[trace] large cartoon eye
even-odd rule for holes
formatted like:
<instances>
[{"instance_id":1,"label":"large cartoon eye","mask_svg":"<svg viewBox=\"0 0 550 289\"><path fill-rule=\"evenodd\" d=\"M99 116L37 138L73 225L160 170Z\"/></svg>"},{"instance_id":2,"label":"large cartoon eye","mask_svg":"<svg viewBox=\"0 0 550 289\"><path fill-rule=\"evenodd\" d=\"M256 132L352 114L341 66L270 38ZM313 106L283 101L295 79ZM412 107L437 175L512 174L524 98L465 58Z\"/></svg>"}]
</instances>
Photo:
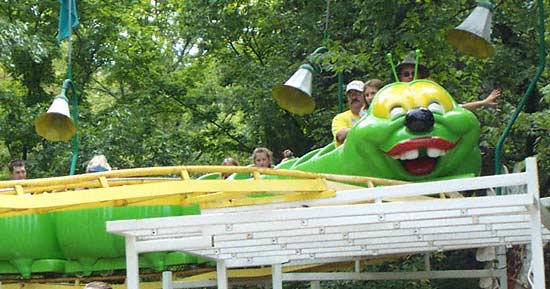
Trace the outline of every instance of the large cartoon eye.
<instances>
[{"instance_id":1,"label":"large cartoon eye","mask_svg":"<svg viewBox=\"0 0 550 289\"><path fill-rule=\"evenodd\" d=\"M390 111L390 119L392 119L392 120L405 114L405 111L403 107L399 106L394 106Z\"/></svg>"},{"instance_id":2,"label":"large cartoon eye","mask_svg":"<svg viewBox=\"0 0 550 289\"><path fill-rule=\"evenodd\" d=\"M428 106L428 110L430 110L432 112L443 114L445 111L443 107L440 103L436 101L432 101Z\"/></svg>"}]
</instances>

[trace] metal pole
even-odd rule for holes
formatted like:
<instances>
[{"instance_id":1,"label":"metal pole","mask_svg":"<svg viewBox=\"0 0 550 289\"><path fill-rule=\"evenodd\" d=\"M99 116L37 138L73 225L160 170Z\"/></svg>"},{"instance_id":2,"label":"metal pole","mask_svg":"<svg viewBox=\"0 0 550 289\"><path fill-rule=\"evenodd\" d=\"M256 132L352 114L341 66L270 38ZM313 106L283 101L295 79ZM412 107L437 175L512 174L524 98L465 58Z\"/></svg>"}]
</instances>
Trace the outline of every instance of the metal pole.
<instances>
[{"instance_id":1,"label":"metal pole","mask_svg":"<svg viewBox=\"0 0 550 289\"><path fill-rule=\"evenodd\" d=\"M70 0L68 2L67 0L68 6L68 28L70 32L69 34L68 45L68 67L69 69L72 65L71 55L72 51L72 6L72 1Z\"/></svg>"},{"instance_id":2,"label":"metal pole","mask_svg":"<svg viewBox=\"0 0 550 289\"><path fill-rule=\"evenodd\" d=\"M71 90L73 94L73 115L72 115L75 126L77 130L72 140L72 153L70 169L69 175L74 175L76 168L76 164L78 156L78 101L78 97L76 89L72 81L72 0L67 1L68 5L68 28L70 32L68 39L67 60L67 73L66 77L70 82L71 86Z\"/></svg>"},{"instance_id":3,"label":"metal pole","mask_svg":"<svg viewBox=\"0 0 550 289\"><path fill-rule=\"evenodd\" d=\"M165 271L163 272L162 273L162 289L173 289L173 285L172 278L173 280L173 275L171 271Z\"/></svg>"},{"instance_id":4,"label":"metal pole","mask_svg":"<svg viewBox=\"0 0 550 289\"><path fill-rule=\"evenodd\" d=\"M321 289L320 282L321 281L311 281L310 284L310 289Z\"/></svg>"},{"instance_id":5,"label":"metal pole","mask_svg":"<svg viewBox=\"0 0 550 289\"><path fill-rule=\"evenodd\" d=\"M535 158L526 158L526 171L528 172L527 189L528 194L532 196L533 204L529 206L531 237L531 244L532 248L531 253L531 269L533 273L533 280L528 279L533 288L545 288L545 270L543 245L542 232L542 228L540 208L541 205L540 200L537 165Z\"/></svg>"},{"instance_id":6,"label":"metal pole","mask_svg":"<svg viewBox=\"0 0 550 289\"><path fill-rule=\"evenodd\" d=\"M497 269L499 273L499 289L508 289L507 267L506 247L504 246L498 246L494 249L496 250L497 264L498 268Z\"/></svg>"},{"instance_id":7,"label":"metal pole","mask_svg":"<svg viewBox=\"0 0 550 289\"><path fill-rule=\"evenodd\" d=\"M76 89L72 81L70 82L71 86L71 90L73 95L73 119L76 129L76 131L72 139L72 153L70 171L69 175L74 175L76 169L76 165L78 157L78 149L79 145L78 134L78 97Z\"/></svg>"},{"instance_id":8,"label":"metal pole","mask_svg":"<svg viewBox=\"0 0 550 289\"><path fill-rule=\"evenodd\" d=\"M218 289L227 289L229 288L228 284L228 280L227 271L224 260L217 260L216 266L217 272L217 279Z\"/></svg>"},{"instance_id":9,"label":"metal pole","mask_svg":"<svg viewBox=\"0 0 550 289\"><path fill-rule=\"evenodd\" d=\"M125 240L126 252L127 281L127 289L139 289L139 272L138 257L138 253L136 250L136 236L126 236Z\"/></svg>"},{"instance_id":10,"label":"metal pole","mask_svg":"<svg viewBox=\"0 0 550 289\"><path fill-rule=\"evenodd\" d=\"M424 256L424 267L425 271L431 271L431 265L430 258L431 254L429 253L425 253Z\"/></svg>"},{"instance_id":11,"label":"metal pole","mask_svg":"<svg viewBox=\"0 0 550 289\"><path fill-rule=\"evenodd\" d=\"M272 266L272 288L275 289L282 289L282 265L280 264L275 264L273 265Z\"/></svg>"}]
</instances>

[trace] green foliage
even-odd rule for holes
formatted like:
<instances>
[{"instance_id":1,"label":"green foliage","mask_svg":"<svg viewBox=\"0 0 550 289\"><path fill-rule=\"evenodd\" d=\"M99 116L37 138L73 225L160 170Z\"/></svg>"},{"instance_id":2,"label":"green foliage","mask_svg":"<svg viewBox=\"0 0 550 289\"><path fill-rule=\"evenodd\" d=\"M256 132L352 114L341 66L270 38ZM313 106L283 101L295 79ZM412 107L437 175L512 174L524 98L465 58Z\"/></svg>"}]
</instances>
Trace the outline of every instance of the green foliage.
<instances>
[{"instance_id":1,"label":"green foliage","mask_svg":"<svg viewBox=\"0 0 550 289\"><path fill-rule=\"evenodd\" d=\"M502 88L499 109L477 110L483 132L480 144L484 155L484 174L492 174L495 144L535 71L537 62L536 4L517 0L500 2L493 16L493 38L496 54L488 60L480 60L458 54L445 40L445 31L459 24L476 5L472 0L450 1L362 1L356 0L330 1L329 15L326 14L327 1L234 1L109 1L87 0L77 2L81 24L74 32L72 49L72 74L79 93L80 122L79 127L80 146L78 172L82 172L86 161L95 153L105 153L116 168L179 164L215 164L228 155L236 157L245 165L253 148L260 145L270 147L278 160L283 149L290 148L298 155L327 144L332 138L329 131L331 118L337 113L337 73L342 71L345 80L379 78L388 83L392 81L385 53L391 52L396 63L410 50L418 48L423 52L422 60L431 70L431 78L443 84L460 103L485 97L494 87ZM56 44L58 1L25 0L1 2L0 7L0 59L3 75L0 81L1 136L9 156L3 154L1 161L6 164L10 158L26 158L31 165L30 176L64 175L68 170L70 143L51 143L40 138L34 133L33 120L48 107L66 75L67 43ZM503 162L510 166L528 156L537 155L541 169L541 192L546 193L550 185L549 137L544 132L550 122L548 76L546 72L505 144ZM330 51L310 60L323 69L315 78L313 92L317 105L315 113L302 117L293 115L279 108L271 97L271 88L289 77L314 49L322 45Z\"/></svg>"},{"instance_id":2,"label":"green foliage","mask_svg":"<svg viewBox=\"0 0 550 289\"><path fill-rule=\"evenodd\" d=\"M482 126L481 148L484 153L484 175L493 173L494 147L536 70L538 49L534 1L500 1L493 17L493 41L496 53L489 60L480 60L458 54L445 40L444 32L460 23L476 5L474 0L444 1L375 0L367 1L353 0L331 1L328 25L325 21L327 1L316 0L268 1L246 0L131 1L99 0L77 1L81 25L74 31L72 53L73 80L78 88L79 116L78 134L80 139L78 173L83 173L87 160L97 153L106 153L112 166L118 168L187 164L218 164L226 155L235 157L247 165L250 152L257 146L267 146L273 150L277 160L284 149L291 148L297 156L331 142L330 123L337 110L337 73L342 71L345 80L379 78L388 83L392 81L385 53L391 52L396 63L411 49L421 49L423 63L430 68L432 78L442 84L460 103L485 97L494 87L502 88L499 108L476 111ZM11 0L0 2L0 137L3 143L0 161L4 164L15 158L27 159L29 177L67 175L69 168L71 143L53 143L36 136L33 120L48 107L66 75L67 43L56 44L58 1ZM539 158L541 193L548 196L550 185L550 112L549 74L545 72L505 143L503 162L510 167L530 155ZM328 47L329 52L311 60L323 69L315 77L313 91L317 106L313 114L301 117L293 115L279 108L271 96L271 87L284 81L321 45ZM466 288L455 285L423 282L378 282L370 288L431 288L434 284L443 288ZM325 285L329 288L363 288L362 282L333 282ZM383 268L393 270L419 268L418 260L408 260L400 265L408 268Z\"/></svg>"}]
</instances>

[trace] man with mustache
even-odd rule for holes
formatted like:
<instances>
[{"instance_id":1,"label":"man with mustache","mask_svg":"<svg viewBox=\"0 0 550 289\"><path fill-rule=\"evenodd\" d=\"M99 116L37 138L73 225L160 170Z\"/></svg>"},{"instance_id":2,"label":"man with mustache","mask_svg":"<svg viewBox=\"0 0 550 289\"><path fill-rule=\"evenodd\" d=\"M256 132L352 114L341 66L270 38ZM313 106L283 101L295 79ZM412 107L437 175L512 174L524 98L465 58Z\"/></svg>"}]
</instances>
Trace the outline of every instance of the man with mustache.
<instances>
[{"instance_id":1,"label":"man with mustache","mask_svg":"<svg viewBox=\"0 0 550 289\"><path fill-rule=\"evenodd\" d=\"M342 144L347 136L350 129L360 118L361 110L365 104L365 100L363 92L364 88L364 83L359 80L354 80L347 84L346 89L346 95L348 99L348 105L350 109L337 115L333 118L332 125L332 132L334 137L335 145L338 146Z\"/></svg>"}]
</instances>

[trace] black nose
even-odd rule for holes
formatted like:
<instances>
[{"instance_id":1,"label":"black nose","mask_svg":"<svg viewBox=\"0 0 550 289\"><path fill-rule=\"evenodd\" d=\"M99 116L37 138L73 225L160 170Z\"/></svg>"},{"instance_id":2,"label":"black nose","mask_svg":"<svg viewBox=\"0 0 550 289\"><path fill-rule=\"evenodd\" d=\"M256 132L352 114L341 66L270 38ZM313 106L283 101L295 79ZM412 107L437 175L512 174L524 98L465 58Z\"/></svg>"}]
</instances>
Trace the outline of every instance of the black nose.
<instances>
[{"instance_id":1,"label":"black nose","mask_svg":"<svg viewBox=\"0 0 550 289\"><path fill-rule=\"evenodd\" d=\"M406 124L407 128L414 132L425 132L430 131L433 127L434 123L434 119L433 115L431 111L425 108L414 108L416 109L409 110L406 115Z\"/></svg>"}]
</instances>

